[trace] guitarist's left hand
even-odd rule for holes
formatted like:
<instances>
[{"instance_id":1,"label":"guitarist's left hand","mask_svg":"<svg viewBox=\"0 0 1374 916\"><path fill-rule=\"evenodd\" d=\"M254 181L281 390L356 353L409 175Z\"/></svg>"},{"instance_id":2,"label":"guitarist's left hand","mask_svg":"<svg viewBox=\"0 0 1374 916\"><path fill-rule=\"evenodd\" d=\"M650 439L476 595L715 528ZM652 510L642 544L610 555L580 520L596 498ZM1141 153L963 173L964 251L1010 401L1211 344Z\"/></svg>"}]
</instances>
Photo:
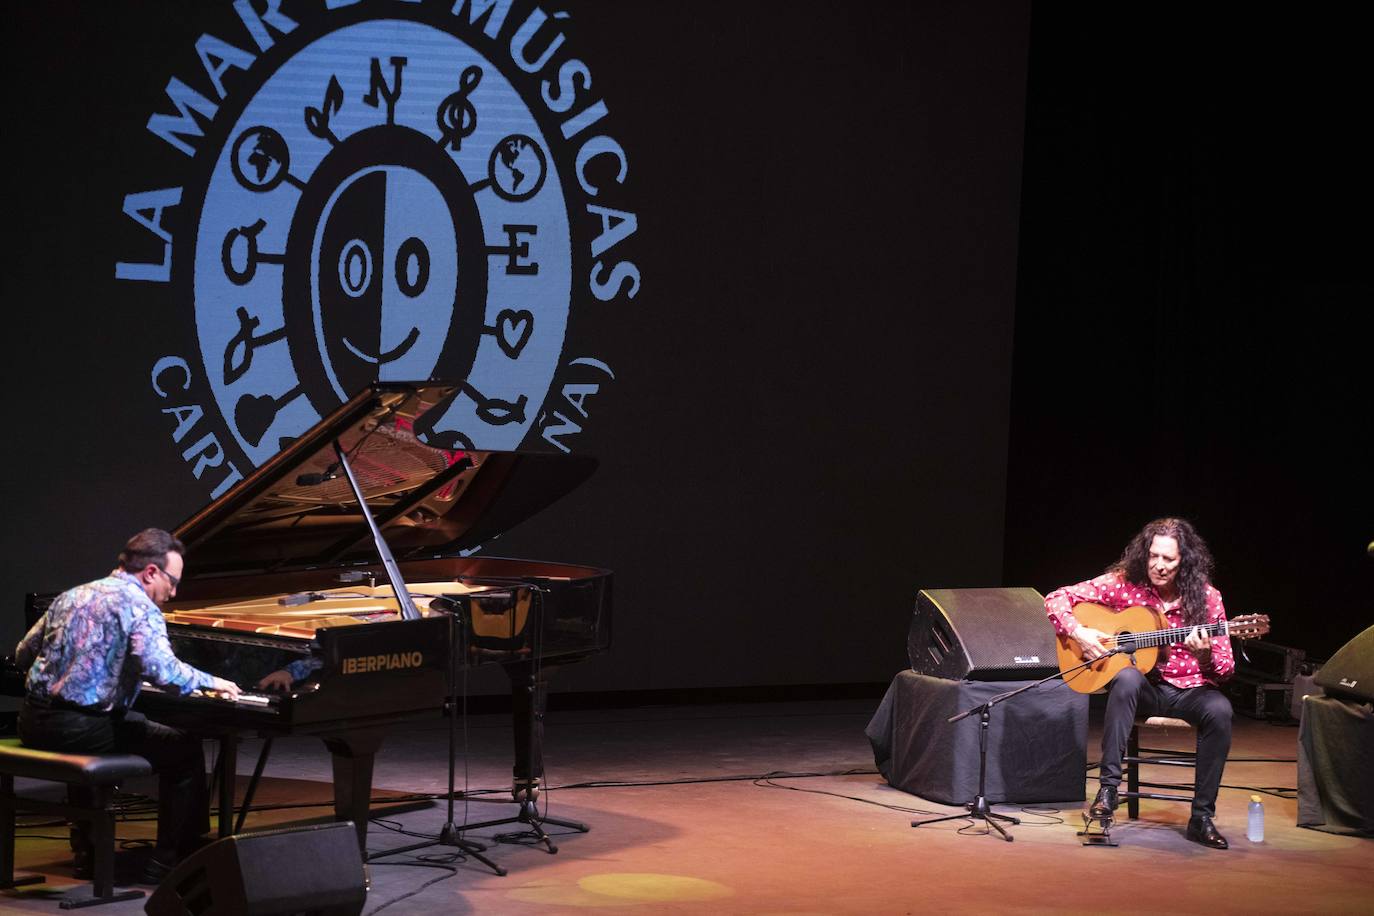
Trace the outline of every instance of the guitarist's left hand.
<instances>
[{"instance_id":1,"label":"guitarist's left hand","mask_svg":"<svg viewBox=\"0 0 1374 916\"><path fill-rule=\"evenodd\" d=\"M1195 627L1184 641L1185 646L1200 656L1210 653L1210 638L1202 632L1201 627Z\"/></svg>"}]
</instances>

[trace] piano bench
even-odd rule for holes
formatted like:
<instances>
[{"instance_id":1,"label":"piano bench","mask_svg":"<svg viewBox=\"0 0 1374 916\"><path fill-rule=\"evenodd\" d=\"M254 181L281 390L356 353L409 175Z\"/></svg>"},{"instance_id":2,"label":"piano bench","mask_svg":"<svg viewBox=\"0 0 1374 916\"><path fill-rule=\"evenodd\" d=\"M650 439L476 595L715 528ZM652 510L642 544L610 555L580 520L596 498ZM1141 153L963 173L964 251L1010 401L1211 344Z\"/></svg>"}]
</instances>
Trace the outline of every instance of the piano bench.
<instances>
[{"instance_id":1,"label":"piano bench","mask_svg":"<svg viewBox=\"0 0 1374 916\"><path fill-rule=\"evenodd\" d=\"M94 851L93 880L89 895L63 897L59 905L65 909L139 898L145 895L141 889L115 892L113 879L115 829L114 796L118 784L131 777L146 775L152 772L151 764L143 757L130 754L85 755L45 751L23 746L18 738L0 738L0 890L42 882L42 875L14 876L16 810L59 815L87 824ZM89 806L16 796L14 782L16 777L59 783L89 790L93 800Z\"/></svg>"}]
</instances>

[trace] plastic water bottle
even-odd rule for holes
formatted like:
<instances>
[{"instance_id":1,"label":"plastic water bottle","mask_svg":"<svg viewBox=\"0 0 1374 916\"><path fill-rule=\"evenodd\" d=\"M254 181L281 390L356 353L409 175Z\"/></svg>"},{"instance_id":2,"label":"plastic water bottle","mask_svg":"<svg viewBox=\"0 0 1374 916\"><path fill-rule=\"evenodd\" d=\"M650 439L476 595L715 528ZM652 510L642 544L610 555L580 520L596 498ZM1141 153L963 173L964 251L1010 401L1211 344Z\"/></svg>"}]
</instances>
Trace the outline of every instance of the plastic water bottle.
<instances>
[{"instance_id":1,"label":"plastic water bottle","mask_svg":"<svg viewBox=\"0 0 1374 916\"><path fill-rule=\"evenodd\" d=\"M1252 795L1248 808L1247 840L1256 843L1261 843L1264 839L1264 809L1260 795Z\"/></svg>"}]
</instances>

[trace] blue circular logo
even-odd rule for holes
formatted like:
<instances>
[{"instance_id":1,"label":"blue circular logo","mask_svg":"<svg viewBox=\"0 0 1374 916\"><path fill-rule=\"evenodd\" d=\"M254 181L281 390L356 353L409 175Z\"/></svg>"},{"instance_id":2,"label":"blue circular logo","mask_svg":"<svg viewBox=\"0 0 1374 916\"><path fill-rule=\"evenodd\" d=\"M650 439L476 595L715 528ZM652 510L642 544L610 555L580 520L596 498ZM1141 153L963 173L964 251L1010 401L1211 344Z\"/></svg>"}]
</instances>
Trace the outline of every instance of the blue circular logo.
<instances>
[{"instance_id":1,"label":"blue circular logo","mask_svg":"<svg viewBox=\"0 0 1374 916\"><path fill-rule=\"evenodd\" d=\"M195 330L211 393L232 435L253 464L260 464L372 380L444 379L461 382L455 397L434 409L432 441L453 447L513 449L527 436L558 369L570 312L573 270L569 206L547 142L531 109L499 69L457 36L420 21L374 20L346 25L307 44L269 74L236 115L210 174L194 235L193 288Z\"/></svg>"}]
</instances>

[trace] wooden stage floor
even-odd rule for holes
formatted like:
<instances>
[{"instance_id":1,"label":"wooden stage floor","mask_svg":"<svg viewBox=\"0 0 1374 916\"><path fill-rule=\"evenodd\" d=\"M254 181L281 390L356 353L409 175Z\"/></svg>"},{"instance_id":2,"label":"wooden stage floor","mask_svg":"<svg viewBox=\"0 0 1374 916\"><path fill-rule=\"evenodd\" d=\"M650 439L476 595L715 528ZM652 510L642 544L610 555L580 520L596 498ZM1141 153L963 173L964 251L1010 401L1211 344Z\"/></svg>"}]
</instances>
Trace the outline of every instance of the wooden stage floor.
<instances>
[{"instance_id":1,"label":"wooden stage floor","mask_svg":"<svg viewBox=\"0 0 1374 916\"><path fill-rule=\"evenodd\" d=\"M1297 729L1239 717L1217 821L1233 848L1215 852L1184 840L1187 804L1146 801L1139 821L1118 824L1116 848L1084 848L1076 837L1082 800L1025 809L1001 804L996 810L1023 818L1009 844L964 820L913 830L910 820L954 810L892 789L876 775L864 731L877 699L557 712L549 716L546 739L549 815L590 824L589 834L559 832L557 855L516 843L491 844L488 854L510 872L501 878L474 861L456 861L442 847L372 865L366 913L548 913L831 914L1115 912L1119 913L1374 913L1374 841L1296 828L1296 800L1265 794L1266 842L1254 845L1244 838L1249 787L1296 787L1296 764L1234 762L1245 757L1295 757ZM379 795L442 794L447 777L445 726L439 720L389 737L376 766ZM317 804L328 798L329 759L318 740L278 740L258 802L274 805ZM48 874L50 884L0 896L0 912L57 912L52 895L73 884L63 828L37 825L21 830L17 870ZM510 726L504 716L470 716L458 779L489 799L509 798ZM436 833L447 817L444 803L414 809L404 806L370 828L368 848L378 850L416 841L390 829ZM278 807L249 815L247 830L323 815L325 809ZM513 813L513 805L477 800L457 806L457 820L473 822ZM127 842L151 836L147 819L123 822L118 833ZM102 916L142 912L141 900L98 908ZM240 756L241 773L250 773L258 744L246 741ZM768 773L824 774L759 780ZM495 829L468 835L490 843ZM128 787L151 795L155 783Z\"/></svg>"}]
</instances>

